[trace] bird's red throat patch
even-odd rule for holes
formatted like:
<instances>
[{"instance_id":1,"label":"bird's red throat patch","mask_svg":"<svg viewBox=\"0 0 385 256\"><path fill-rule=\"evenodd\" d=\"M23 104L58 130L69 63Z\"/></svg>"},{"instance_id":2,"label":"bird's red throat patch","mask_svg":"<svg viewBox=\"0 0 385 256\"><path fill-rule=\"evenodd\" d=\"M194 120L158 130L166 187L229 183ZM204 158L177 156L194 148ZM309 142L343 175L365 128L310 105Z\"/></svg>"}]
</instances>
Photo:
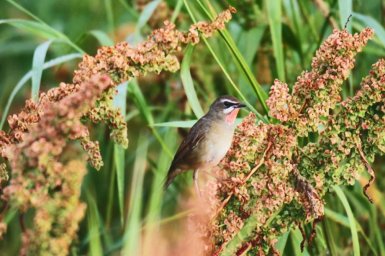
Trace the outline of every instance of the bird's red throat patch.
<instances>
[{"instance_id":1,"label":"bird's red throat patch","mask_svg":"<svg viewBox=\"0 0 385 256\"><path fill-rule=\"evenodd\" d=\"M237 108L235 109L228 114L227 114L225 119L228 124L232 124L234 123L236 118L239 111L239 109Z\"/></svg>"}]
</instances>

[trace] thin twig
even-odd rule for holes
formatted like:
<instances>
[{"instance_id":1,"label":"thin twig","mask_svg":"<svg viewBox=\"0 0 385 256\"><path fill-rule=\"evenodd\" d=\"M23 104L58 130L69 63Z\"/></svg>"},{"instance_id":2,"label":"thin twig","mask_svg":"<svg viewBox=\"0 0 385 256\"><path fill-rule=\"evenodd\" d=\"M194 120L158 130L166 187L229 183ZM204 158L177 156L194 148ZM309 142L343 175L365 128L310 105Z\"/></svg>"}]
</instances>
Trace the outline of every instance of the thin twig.
<instances>
[{"instance_id":1,"label":"thin twig","mask_svg":"<svg viewBox=\"0 0 385 256\"><path fill-rule=\"evenodd\" d=\"M350 21L350 20L352 16L352 15L351 13L348 17L346 23L345 21L344 29L347 29L347 26Z\"/></svg>"},{"instance_id":2,"label":"thin twig","mask_svg":"<svg viewBox=\"0 0 385 256\"><path fill-rule=\"evenodd\" d=\"M375 179L375 174L373 169L368 161L365 156L362 149L361 144L359 141L356 141L356 145L362 161L366 167L368 172L370 176L370 178L367 184L364 186L363 191L365 195L372 204L373 202L372 198L368 195L367 191L368 189L373 183Z\"/></svg>"},{"instance_id":3,"label":"thin twig","mask_svg":"<svg viewBox=\"0 0 385 256\"><path fill-rule=\"evenodd\" d=\"M305 243L307 239L306 233L305 232L304 227L302 227L301 223L298 223L298 227L302 236L302 240L300 244L300 248L302 253L304 250Z\"/></svg>"},{"instance_id":4,"label":"thin twig","mask_svg":"<svg viewBox=\"0 0 385 256\"><path fill-rule=\"evenodd\" d=\"M323 216L319 217L314 220L312 224L312 228L310 236L308 240L308 245L310 246L312 243L316 235L316 225L323 220Z\"/></svg>"},{"instance_id":5,"label":"thin twig","mask_svg":"<svg viewBox=\"0 0 385 256\"><path fill-rule=\"evenodd\" d=\"M259 162L251 171L245 179L241 182L241 186L245 184L254 173L261 167L264 162L265 157L267 153L270 149L272 145L272 144L269 140L269 142L266 149L263 154ZM234 194L234 190L236 186L234 186L231 192L227 197L222 203L213 216L213 218L214 220L219 213L226 205Z\"/></svg>"},{"instance_id":6,"label":"thin twig","mask_svg":"<svg viewBox=\"0 0 385 256\"><path fill-rule=\"evenodd\" d=\"M24 233L26 232L26 228L24 220L24 213L19 213L19 222L22 232Z\"/></svg>"},{"instance_id":7,"label":"thin twig","mask_svg":"<svg viewBox=\"0 0 385 256\"><path fill-rule=\"evenodd\" d=\"M243 180L242 184L245 184L249 179L260 167L264 162L264 157L265 159L266 154L270 149L272 145L273 144L269 141L268 145L265 151L264 152L262 157L258 165L253 168L247 177Z\"/></svg>"}]
</instances>

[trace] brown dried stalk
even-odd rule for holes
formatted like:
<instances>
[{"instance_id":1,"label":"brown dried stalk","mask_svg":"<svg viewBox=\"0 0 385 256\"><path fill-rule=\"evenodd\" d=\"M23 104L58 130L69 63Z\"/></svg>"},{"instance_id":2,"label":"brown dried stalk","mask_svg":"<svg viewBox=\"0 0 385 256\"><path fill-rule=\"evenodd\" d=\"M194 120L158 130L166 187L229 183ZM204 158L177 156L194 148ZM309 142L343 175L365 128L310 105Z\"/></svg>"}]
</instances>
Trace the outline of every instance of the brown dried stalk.
<instances>
[{"instance_id":1,"label":"brown dried stalk","mask_svg":"<svg viewBox=\"0 0 385 256\"><path fill-rule=\"evenodd\" d=\"M367 184L363 187L364 194L371 203L373 203L373 199L369 196L368 191L367 191L372 184L374 183L375 179L375 174L373 169L368 161L365 156L362 149L361 142L357 140L356 142L356 146L359 153L362 161L365 165L370 176L370 178Z\"/></svg>"}]
</instances>

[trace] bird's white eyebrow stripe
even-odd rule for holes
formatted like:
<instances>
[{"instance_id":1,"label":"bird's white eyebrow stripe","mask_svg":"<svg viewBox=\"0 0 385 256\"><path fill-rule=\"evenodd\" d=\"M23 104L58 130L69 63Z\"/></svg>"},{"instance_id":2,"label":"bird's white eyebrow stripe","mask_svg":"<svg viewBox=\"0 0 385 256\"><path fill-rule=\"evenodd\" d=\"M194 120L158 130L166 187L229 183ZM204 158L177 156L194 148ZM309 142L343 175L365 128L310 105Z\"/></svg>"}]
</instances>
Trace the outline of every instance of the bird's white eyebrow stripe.
<instances>
[{"instance_id":1,"label":"bird's white eyebrow stripe","mask_svg":"<svg viewBox=\"0 0 385 256\"><path fill-rule=\"evenodd\" d=\"M224 99L220 100L222 103L226 101L234 104L237 104L238 102L228 99Z\"/></svg>"}]
</instances>

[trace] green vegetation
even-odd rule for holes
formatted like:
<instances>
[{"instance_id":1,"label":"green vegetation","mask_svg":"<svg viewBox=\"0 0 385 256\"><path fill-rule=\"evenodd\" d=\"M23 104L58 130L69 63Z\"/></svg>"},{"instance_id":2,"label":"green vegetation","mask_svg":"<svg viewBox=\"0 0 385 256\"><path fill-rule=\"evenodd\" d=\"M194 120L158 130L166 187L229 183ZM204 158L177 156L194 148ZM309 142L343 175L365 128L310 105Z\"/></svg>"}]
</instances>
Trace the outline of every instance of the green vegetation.
<instances>
[{"instance_id":1,"label":"green vegetation","mask_svg":"<svg viewBox=\"0 0 385 256\"><path fill-rule=\"evenodd\" d=\"M384 152L384 113L384 63L378 60L385 56L385 1L341 0L283 0L227 1L238 10L231 17L226 1L192 0L108 0L28 1L5 0L0 3L0 129L10 133L0 133L0 242L0 255L14 255L19 253L63 255L180 255L196 255L203 245L195 238L203 229L198 224L208 222L196 212L204 212L204 203L194 200L190 173L179 176L166 192L162 190L164 179L176 148L190 126L201 116L215 98L224 94L234 95L246 103L260 125L250 115L237 135L239 142L221 165L234 180L218 190L222 202L230 194L228 203L224 204L216 220L215 251L224 255L254 255L258 253L279 253L286 255L385 255L385 157L378 155ZM266 204L263 192L251 190L269 175L280 178L274 185L293 185L292 202L282 197ZM307 90L300 84L296 93L288 93L304 70L312 70L312 77L330 79L331 89ZM257 166L255 174L240 193L232 190L237 178L246 176L250 170L232 168L230 162L234 159ZM321 55L313 68L312 60L322 43L332 34L341 37L342 47L322 46L328 55ZM341 149L334 142L338 136L344 138L345 149L353 153L345 159L340 155L325 154L324 148L334 153ZM374 89L352 100L348 100L362 87L361 80L368 75ZM335 59L340 60L342 74L336 74L334 79L323 75ZM373 167L376 179L367 192L373 203L362 192L370 177L368 163ZM353 48L348 33L333 33L333 29L345 29L350 33L363 32ZM365 140L359 141L345 134L354 134L354 124L362 128ZM315 231L317 235L301 252L302 237L312 237ZM20 113L27 99L32 99L22 113L7 120L8 115ZM303 109L307 109L305 121L297 118ZM246 211L240 222L236 222L241 208ZM245 203L240 196L248 194L252 200ZM135 47L147 39L137 50L132 50L124 41ZM78 66L84 54L98 57L86 59ZM374 29L374 37L364 46L372 34L365 27ZM195 230L186 229L191 222L196 224ZM322 135L319 131L325 127L331 128ZM301 198L301 192L311 194L305 199ZM280 193L269 190L270 198ZM299 171L291 166L294 158ZM49 94L38 94L56 87ZM255 145L249 150L241 145ZM177 25L164 24L165 19ZM323 165L314 163L314 159L322 161ZM86 154L90 164L85 165ZM241 118L249 113L242 111Z\"/></svg>"}]
</instances>

